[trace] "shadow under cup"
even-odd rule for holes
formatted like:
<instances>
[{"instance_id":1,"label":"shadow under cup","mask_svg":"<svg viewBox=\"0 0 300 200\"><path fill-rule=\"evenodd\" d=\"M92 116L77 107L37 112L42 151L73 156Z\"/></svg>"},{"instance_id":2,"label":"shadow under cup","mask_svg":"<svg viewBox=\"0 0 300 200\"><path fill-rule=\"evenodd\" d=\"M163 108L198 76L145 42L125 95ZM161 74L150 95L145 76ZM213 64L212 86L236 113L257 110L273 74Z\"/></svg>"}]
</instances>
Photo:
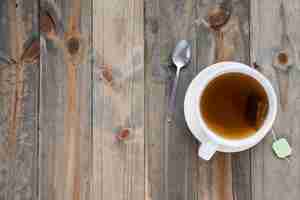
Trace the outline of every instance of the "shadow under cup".
<instances>
[{"instance_id":1,"label":"shadow under cup","mask_svg":"<svg viewBox=\"0 0 300 200\"><path fill-rule=\"evenodd\" d=\"M210 81L209 81L201 95L199 105L202 118L208 128L217 135L223 138L232 140L243 139L248 137L256 133L265 121L269 108L268 96L263 86L254 78L246 74L238 72L229 72L216 77Z\"/></svg>"}]
</instances>

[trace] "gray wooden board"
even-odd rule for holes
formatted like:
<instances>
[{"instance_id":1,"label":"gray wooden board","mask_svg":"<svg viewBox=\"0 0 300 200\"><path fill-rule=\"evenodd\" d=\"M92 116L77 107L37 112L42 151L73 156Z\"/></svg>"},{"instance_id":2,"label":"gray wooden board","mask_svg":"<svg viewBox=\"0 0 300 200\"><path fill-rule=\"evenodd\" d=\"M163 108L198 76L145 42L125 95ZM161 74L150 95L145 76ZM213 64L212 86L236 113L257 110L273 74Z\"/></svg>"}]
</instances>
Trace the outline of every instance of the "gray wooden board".
<instances>
[{"instance_id":1,"label":"gray wooden board","mask_svg":"<svg viewBox=\"0 0 300 200\"><path fill-rule=\"evenodd\" d=\"M145 112L146 160L146 199L156 200L163 199L251 199L250 170L250 159L249 152L245 152L231 156L218 153L210 162L204 162L197 157L198 142L191 135L185 123L183 113L183 102L186 89L193 77L205 67L218 61L227 60L232 60L249 63L249 6L248 1L226 1L233 6L232 14L228 22L217 30L211 29L200 23L202 18L206 17L213 7L221 1L197 1L191 0L173 1L169 0L161 1L154 1L146 1L145 10L145 42L146 54L145 58L146 68ZM188 39L192 44L193 59L189 66L182 71L176 101L177 110L174 114L173 122L168 123L166 119L167 108L171 89L171 84L175 71L170 68L170 56L175 44L181 39Z\"/></svg>"},{"instance_id":2,"label":"gray wooden board","mask_svg":"<svg viewBox=\"0 0 300 200\"><path fill-rule=\"evenodd\" d=\"M40 65L41 69L40 88L40 111L39 124L40 128L39 137L39 199L48 200L86 200L91 199L91 171L92 159L91 109L92 75L91 54L89 53L92 43L92 2L85 0L67 0L53 1L41 0L41 6L55 22L55 31L44 32L41 36L41 58ZM50 25L51 20L47 20L46 26Z\"/></svg>"},{"instance_id":3,"label":"gray wooden board","mask_svg":"<svg viewBox=\"0 0 300 200\"><path fill-rule=\"evenodd\" d=\"M299 90L300 81L299 60L298 60L300 44L300 37L298 25L300 22L300 2L297 0L286 1L274 0L255 0L251 2L251 61L256 62L261 66L261 70L271 81L277 93L279 104L279 108L277 117L274 128L278 138L285 137L293 148L293 154L289 161L277 159L274 155L271 148L272 142L272 137L268 136L265 140L252 150L252 175L252 199L257 200L271 200L287 199L294 200L299 199L300 193L300 164L299 159L300 147L299 143L300 139L299 133L300 129L299 125L300 111L300 88ZM292 65L288 68L284 68L285 60L282 60L283 68L275 64L276 56L279 51L289 52L287 61Z\"/></svg>"},{"instance_id":4,"label":"gray wooden board","mask_svg":"<svg viewBox=\"0 0 300 200\"><path fill-rule=\"evenodd\" d=\"M143 0L125 0L121 1L115 0L94 0L93 21L93 39L94 60L93 83L94 87L93 122L93 199L108 200L139 200L144 198L145 185L144 184L144 174L145 170L144 159L144 33ZM129 130L129 136L123 140L116 139L125 130Z\"/></svg>"},{"instance_id":5,"label":"gray wooden board","mask_svg":"<svg viewBox=\"0 0 300 200\"><path fill-rule=\"evenodd\" d=\"M37 60L31 63L26 63L21 59L22 55L26 50L26 44L33 36L38 34L38 1L32 0L18 2L14 0L2 0L0 4L0 33L1 37L0 48L0 126L0 200L17 200L21 199L28 200L37 200L37 116L38 85L39 70Z\"/></svg>"}]
</instances>

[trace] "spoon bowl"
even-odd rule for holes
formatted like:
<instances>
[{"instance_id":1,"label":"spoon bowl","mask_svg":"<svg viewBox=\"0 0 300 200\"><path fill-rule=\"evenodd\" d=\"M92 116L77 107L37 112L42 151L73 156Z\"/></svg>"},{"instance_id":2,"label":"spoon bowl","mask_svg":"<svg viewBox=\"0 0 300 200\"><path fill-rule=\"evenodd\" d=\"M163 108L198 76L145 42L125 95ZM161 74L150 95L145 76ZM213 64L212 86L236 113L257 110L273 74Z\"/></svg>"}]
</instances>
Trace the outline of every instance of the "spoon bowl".
<instances>
[{"instance_id":1,"label":"spoon bowl","mask_svg":"<svg viewBox=\"0 0 300 200\"><path fill-rule=\"evenodd\" d=\"M177 68L181 68L185 66L190 62L191 58L191 46L186 40L182 40L180 41L179 41L174 50L172 56L172 60L174 64Z\"/></svg>"}]
</instances>

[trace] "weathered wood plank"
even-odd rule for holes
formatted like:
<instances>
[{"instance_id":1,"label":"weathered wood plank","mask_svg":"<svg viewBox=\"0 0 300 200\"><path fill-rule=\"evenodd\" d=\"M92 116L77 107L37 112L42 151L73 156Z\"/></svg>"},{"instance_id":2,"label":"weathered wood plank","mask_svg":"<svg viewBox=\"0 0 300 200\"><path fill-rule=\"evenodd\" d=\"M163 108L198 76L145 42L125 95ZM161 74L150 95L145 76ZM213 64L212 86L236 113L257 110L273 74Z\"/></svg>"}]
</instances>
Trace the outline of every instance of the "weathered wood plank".
<instances>
[{"instance_id":1,"label":"weathered wood plank","mask_svg":"<svg viewBox=\"0 0 300 200\"><path fill-rule=\"evenodd\" d=\"M48 200L86 200L91 199L90 194L90 185L92 161L91 142L92 136L91 131L91 96L92 88L91 75L92 71L91 56L88 51L92 45L92 2L84 0L65 0L55 1L41 0L41 7L41 61L40 113L39 166L39 199Z\"/></svg>"},{"instance_id":2,"label":"weathered wood plank","mask_svg":"<svg viewBox=\"0 0 300 200\"><path fill-rule=\"evenodd\" d=\"M144 198L144 98L144 38L143 27L144 23L143 12L143 0L104 0L102 1L94 0L94 43L93 41L95 59L94 64L94 81L93 128L93 199L112 200L126 199L131 200L139 200ZM117 137L123 137L119 134L123 130L129 130L129 136L125 139L120 141Z\"/></svg>"},{"instance_id":3,"label":"weathered wood plank","mask_svg":"<svg viewBox=\"0 0 300 200\"><path fill-rule=\"evenodd\" d=\"M204 67L216 62L224 60L232 60L249 63L249 23L248 19L249 9L248 1L205 1L183 0L173 1L169 0L161 1L146 1L146 39L146 95L145 99L146 109L146 155L147 161L146 184L146 199L158 200L163 199L212 199L217 200L222 199L250 199L250 167L249 152L245 152L231 156L218 153L211 162L205 162L197 158L197 152L198 144L189 132L184 122L183 103L185 92L191 80ZM177 96L177 110L174 114L174 120L170 125L166 120L167 108L172 79L175 74L169 68L172 49L180 39L188 39L192 42L193 50L193 59L189 66L182 71ZM227 20L222 14L217 5L229 9L232 4L231 17ZM205 24L211 25L211 29L201 22L203 18L209 21Z\"/></svg>"},{"instance_id":4,"label":"weathered wood plank","mask_svg":"<svg viewBox=\"0 0 300 200\"><path fill-rule=\"evenodd\" d=\"M251 61L256 62L261 66L261 70L271 81L277 92L279 101L279 110L274 129L278 137L285 137L289 141L293 148L293 155L290 159L290 164L286 161L275 158L271 148L272 142L271 134L252 151L252 195L254 200L263 200L270 199L274 200L285 199L299 199L300 193L300 170L299 172L300 163L298 156L300 152L299 140L300 138L299 133L300 129L299 125L300 111L300 79L299 62L298 58L300 45L300 36L298 26L300 22L300 2L297 0L286 1L274 0L255 0L251 2ZM277 56L279 52L283 53L279 60ZM288 59L284 59L285 52Z\"/></svg>"},{"instance_id":5,"label":"weathered wood plank","mask_svg":"<svg viewBox=\"0 0 300 200\"><path fill-rule=\"evenodd\" d=\"M38 47L38 19L38 1L33 0L18 2L15 0L3 0L0 4L0 34L1 38L0 47L0 126L0 200L14 200L21 199L28 200L37 199L37 141L38 85L39 69L37 63L38 49L36 49L37 56L31 60L33 54L28 55L28 51L33 46Z\"/></svg>"}]
</instances>

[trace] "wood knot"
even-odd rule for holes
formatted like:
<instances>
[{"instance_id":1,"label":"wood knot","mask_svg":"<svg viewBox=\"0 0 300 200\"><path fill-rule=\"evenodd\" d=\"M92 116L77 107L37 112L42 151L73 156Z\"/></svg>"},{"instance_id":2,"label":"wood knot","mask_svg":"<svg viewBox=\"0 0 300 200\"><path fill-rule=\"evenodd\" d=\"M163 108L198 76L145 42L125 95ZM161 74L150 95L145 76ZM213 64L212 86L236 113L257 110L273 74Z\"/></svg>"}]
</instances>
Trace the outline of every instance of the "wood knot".
<instances>
[{"instance_id":1,"label":"wood knot","mask_svg":"<svg viewBox=\"0 0 300 200\"><path fill-rule=\"evenodd\" d=\"M105 67L105 68L102 73L104 79L108 82L112 82L113 80L112 71L111 67Z\"/></svg>"},{"instance_id":2,"label":"wood knot","mask_svg":"<svg viewBox=\"0 0 300 200\"><path fill-rule=\"evenodd\" d=\"M52 32L55 32L56 27L56 23L54 19L49 12L45 10L41 10L40 15L40 19L39 21L40 25L40 29L42 33L48 34Z\"/></svg>"},{"instance_id":3,"label":"wood knot","mask_svg":"<svg viewBox=\"0 0 300 200\"><path fill-rule=\"evenodd\" d=\"M39 37L34 37L30 39L25 43L25 48L20 59L22 62L29 63L33 63L37 60L39 59L40 53L40 42Z\"/></svg>"},{"instance_id":4,"label":"wood knot","mask_svg":"<svg viewBox=\"0 0 300 200\"><path fill-rule=\"evenodd\" d=\"M116 138L120 141L128 139L128 138L130 134L130 130L128 128L124 128L118 132L116 136Z\"/></svg>"},{"instance_id":5,"label":"wood knot","mask_svg":"<svg viewBox=\"0 0 300 200\"><path fill-rule=\"evenodd\" d=\"M51 38L56 35L61 35L63 32L62 19L61 15L60 10L57 6L57 4L47 0L48 1L40 1L39 23L41 33L45 34L48 38Z\"/></svg>"},{"instance_id":6,"label":"wood knot","mask_svg":"<svg viewBox=\"0 0 300 200\"><path fill-rule=\"evenodd\" d=\"M68 52L72 55L76 54L79 50L80 46L80 42L78 38L72 37L71 38L67 40L67 46Z\"/></svg>"},{"instance_id":7,"label":"wood knot","mask_svg":"<svg viewBox=\"0 0 300 200\"><path fill-rule=\"evenodd\" d=\"M106 82L104 83L112 84L113 82L113 77L112 66L110 65L105 65L101 67L99 67L100 74L99 72L98 80L102 80Z\"/></svg>"},{"instance_id":8,"label":"wood knot","mask_svg":"<svg viewBox=\"0 0 300 200\"><path fill-rule=\"evenodd\" d=\"M284 52L280 52L277 57L279 63L284 65L288 63L288 55Z\"/></svg>"},{"instance_id":9,"label":"wood knot","mask_svg":"<svg viewBox=\"0 0 300 200\"><path fill-rule=\"evenodd\" d=\"M231 10L226 8L219 5L210 9L208 13L207 19L209 24L211 28L215 29L219 29L228 22L229 19L231 15Z\"/></svg>"},{"instance_id":10,"label":"wood knot","mask_svg":"<svg viewBox=\"0 0 300 200\"><path fill-rule=\"evenodd\" d=\"M286 71L294 64L294 57L292 56L292 52L290 50L286 49L287 50L281 50L275 53L273 60L273 66L281 70Z\"/></svg>"}]
</instances>

